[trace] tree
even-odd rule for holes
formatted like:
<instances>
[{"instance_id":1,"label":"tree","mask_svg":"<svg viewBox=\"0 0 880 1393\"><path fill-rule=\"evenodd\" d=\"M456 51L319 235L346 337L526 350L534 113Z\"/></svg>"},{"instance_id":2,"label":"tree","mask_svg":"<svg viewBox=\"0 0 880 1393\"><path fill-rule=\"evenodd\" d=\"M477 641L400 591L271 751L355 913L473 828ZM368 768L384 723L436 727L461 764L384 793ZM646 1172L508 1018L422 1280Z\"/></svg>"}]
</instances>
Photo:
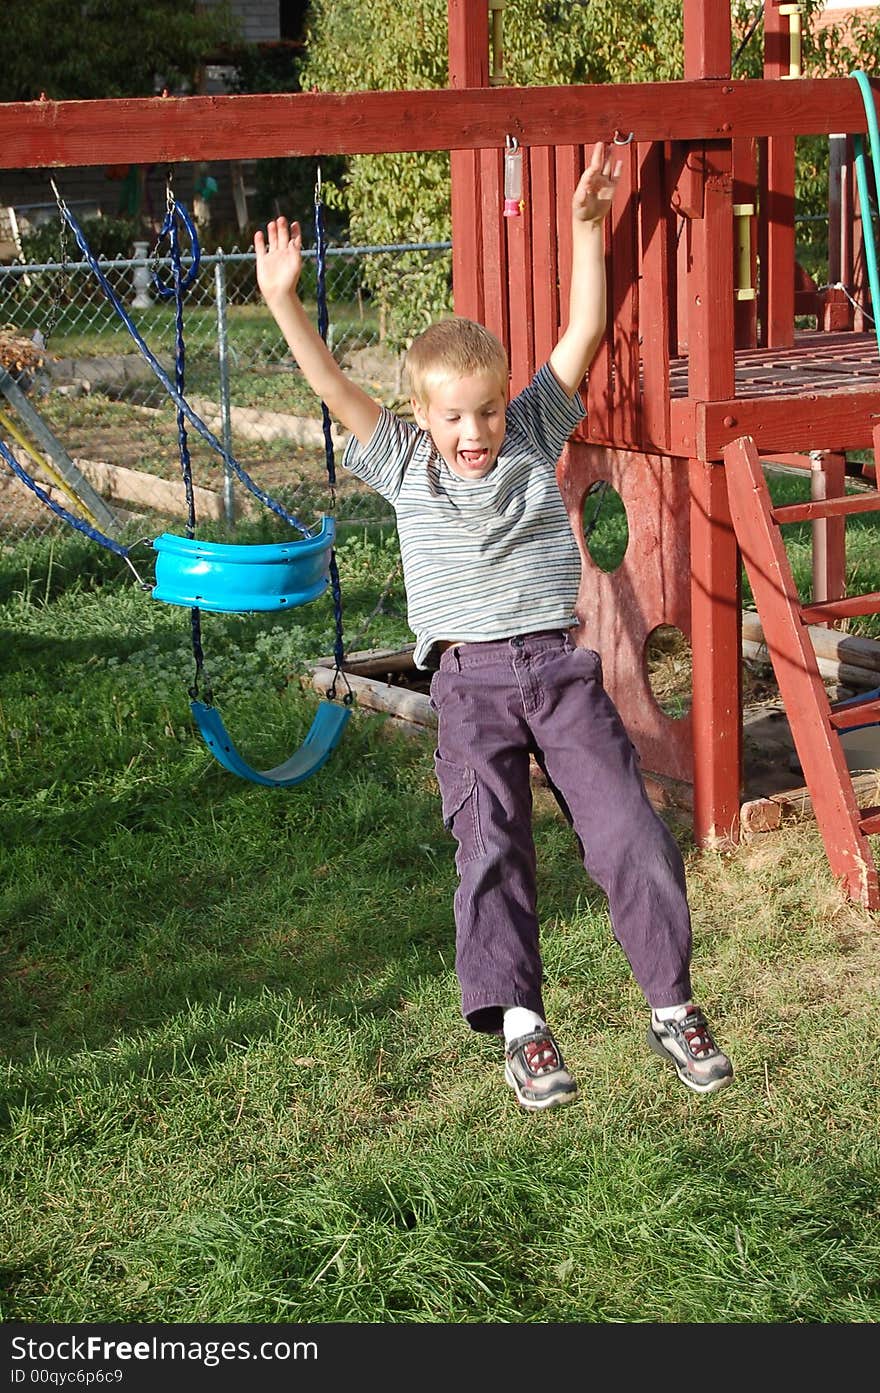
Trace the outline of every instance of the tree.
<instances>
[{"instance_id":1,"label":"tree","mask_svg":"<svg viewBox=\"0 0 880 1393\"><path fill-rule=\"evenodd\" d=\"M526 86L594 82L655 80L680 76L682 65L681 5L678 0L655 0L651 3L594 0L588 5L553 0L536 7L531 0L508 0L504 15L505 78L513 85ZM303 86L329 91L445 88L448 80L446 0L360 0L313 0ZM449 202L449 160L446 152L353 157L334 197L348 208L352 240L374 243L449 240L451 233ZM383 314L392 342L403 342L450 304L450 257L436 257L427 266L422 255L371 256L364 277Z\"/></svg>"},{"instance_id":2,"label":"tree","mask_svg":"<svg viewBox=\"0 0 880 1393\"><path fill-rule=\"evenodd\" d=\"M3 0L3 61L0 65L0 101L34 100L44 93L50 99L91 99L154 95L157 79L172 90L189 90L198 67L215 48L237 38L237 25L225 3L208 8L194 0L143 0L135 5L127 0Z\"/></svg>"},{"instance_id":3,"label":"tree","mask_svg":"<svg viewBox=\"0 0 880 1393\"><path fill-rule=\"evenodd\" d=\"M679 0L551 0L536 6L532 0L507 0L504 16L504 62L506 82L520 86L673 80L683 77L682 5ZM312 0L308 52L302 86L331 91L434 88L447 86L447 0ZM390 242L450 239L449 165L446 153L353 157L334 196L348 208L353 241ZM392 337L401 341L450 305L450 259L429 266L397 256L369 258L368 285L387 315ZM825 0L803 0L804 71L817 76L845 74L857 66L876 72L880 63L880 27L873 18L857 21L846 35L836 28L819 30L811 23ZM761 0L731 0L731 27L735 77L761 76L763 45ZM798 196L802 213L827 212L827 139L798 140Z\"/></svg>"}]
</instances>

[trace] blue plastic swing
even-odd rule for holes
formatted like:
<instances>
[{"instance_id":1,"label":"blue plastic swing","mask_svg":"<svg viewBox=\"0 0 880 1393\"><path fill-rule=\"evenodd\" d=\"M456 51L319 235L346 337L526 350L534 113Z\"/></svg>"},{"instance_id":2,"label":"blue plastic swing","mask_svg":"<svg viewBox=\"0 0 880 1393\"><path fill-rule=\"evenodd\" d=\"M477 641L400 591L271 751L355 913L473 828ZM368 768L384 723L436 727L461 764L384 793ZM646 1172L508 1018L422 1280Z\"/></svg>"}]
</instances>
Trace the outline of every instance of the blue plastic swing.
<instances>
[{"instance_id":1,"label":"blue plastic swing","mask_svg":"<svg viewBox=\"0 0 880 1393\"><path fill-rule=\"evenodd\" d=\"M252 545L212 543L165 533L151 543L157 554L152 597L165 602L217 612L273 611L305 604L319 597L328 586L330 557L335 537L334 519L324 516L319 534L296 542Z\"/></svg>"},{"instance_id":2,"label":"blue plastic swing","mask_svg":"<svg viewBox=\"0 0 880 1393\"><path fill-rule=\"evenodd\" d=\"M198 684L204 673L200 624L200 610L235 613L278 610L308 603L332 586L336 627L336 676L329 692L333 698L343 659L341 595L334 551L335 523L332 517L323 517L318 531L307 527L255 483L191 408L184 396L183 294L198 272L199 250L195 227L185 209L172 198L169 187L168 210L159 238L169 237L174 285L164 286L154 272L153 283L161 298L175 297L177 313L176 384L171 381L138 332L91 253L81 229L55 189L59 209L104 292L153 371L176 404L181 467L188 500L188 536L162 534L151 543L157 555L152 598L191 608L196 680L190 691L192 716L213 757L229 772L258 785L286 788L301 783L319 771L338 744L351 713L350 688L342 702L322 700L301 746L283 763L263 771L255 769L239 754L207 689L205 702L199 698ZM298 541L258 545L220 544L195 539L194 497L185 423L190 422L254 495L302 534ZM319 328L325 338L327 319L324 285L324 240L318 189L315 202L318 254ZM329 413L322 402L327 473L331 489L336 483ZM185 276L182 272L177 217L190 235L193 262ZM110 540L89 529L90 536L106 545ZM131 565L126 548L112 545Z\"/></svg>"}]
</instances>

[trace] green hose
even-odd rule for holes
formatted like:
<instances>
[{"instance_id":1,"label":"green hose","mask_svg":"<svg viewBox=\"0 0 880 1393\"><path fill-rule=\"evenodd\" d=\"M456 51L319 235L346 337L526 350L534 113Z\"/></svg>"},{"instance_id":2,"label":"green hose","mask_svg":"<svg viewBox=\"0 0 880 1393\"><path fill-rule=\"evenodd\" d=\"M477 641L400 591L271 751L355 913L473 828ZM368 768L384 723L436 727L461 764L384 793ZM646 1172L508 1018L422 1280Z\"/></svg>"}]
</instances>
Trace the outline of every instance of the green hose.
<instances>
[{"instance_id":1,"label":"green hose","mask_svg":"<svg viewBox=\"0 0 880 1393\"><path fill-rule=\"evenodd\" d=\"M875 329L880 349L880 280L873 226L871 197L869 186L865 137L858 133L854 138L855 167L862 217L863 238ZM869 78L862 70L855 70L850 75L858 83L865 109L873 164L875 188L880 196L880 133L875 102Z\"/></svg>"}]
</instances>

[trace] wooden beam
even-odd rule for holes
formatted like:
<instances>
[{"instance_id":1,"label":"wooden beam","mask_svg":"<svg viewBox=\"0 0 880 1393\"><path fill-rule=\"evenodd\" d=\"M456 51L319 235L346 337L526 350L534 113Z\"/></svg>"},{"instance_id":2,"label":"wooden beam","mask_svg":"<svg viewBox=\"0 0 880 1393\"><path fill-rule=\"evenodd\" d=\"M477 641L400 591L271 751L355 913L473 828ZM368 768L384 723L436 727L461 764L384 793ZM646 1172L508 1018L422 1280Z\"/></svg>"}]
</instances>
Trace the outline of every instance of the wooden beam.
<instances>
[{"instance_id":1,"label":"wooden beam","mask_svg":"<svg viewBox=\"0 0 880 1393\"><path fill-rule=\"evenodd\" d=\"M506 133L515 134L523 145L589 144L596 139L610 140L615 131L632 131L637 141L687 140L867 131L867 118L858 85L849 78L788 81L715 80L543 87L346 93L291 93L139 98L70 102L37 101L0 103L0 168L79 167L123 163L151 164L278 157L503 147Z\"/></svg>"},{"instance_id":2,"label":"wooden beam","mask_svg":"<svg viewBox=\"0 0 880 1393\"><path fill-rule=\"evenodd\" d=\"M721 459L726 445L743 435L752 436L761 455L798 450L807 440L811 449L844 450L871 449L873 440L872 419L880 410L880 388L863 391L735 399L717 402L674 400L671 404L671 448L673 454L694 455L702 459Z\"/></svg>"}]
</instances>

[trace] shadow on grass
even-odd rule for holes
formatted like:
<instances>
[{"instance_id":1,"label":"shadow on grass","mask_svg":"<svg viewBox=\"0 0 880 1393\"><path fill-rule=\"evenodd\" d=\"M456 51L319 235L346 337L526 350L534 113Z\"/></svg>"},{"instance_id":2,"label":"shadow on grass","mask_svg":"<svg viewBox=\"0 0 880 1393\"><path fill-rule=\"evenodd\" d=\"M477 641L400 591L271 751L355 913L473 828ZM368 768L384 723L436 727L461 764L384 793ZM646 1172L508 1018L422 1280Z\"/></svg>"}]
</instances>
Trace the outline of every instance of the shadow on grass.
<instances>
[{"instance_id":1,"label":"shadow on grass","mask_svg":"<svg viewBox=\"0 0 880 1393\"><path fill-rule=\"evenodd\" d=\"M28 1091L55 1092L54 1075L83 1050L113 1050L129 1039L124 1072L137 1074L148 1059L152 1072L178 1067L182 1047L194 1063L240 1041L239 1018L247 1018L247 1041L277 1028L277 1004L253 1008L268 993L342 1021L394 1014L425 978L449 975L454 953L454 842L441 825L429 743L383 733L381 720L353 721L336 756L318 778L290 792L256 789L211 768L195 777L192 758L112 794L90 795L81 803L0 817L0 841L12 851L13 872L0 899L9 947L0 974L0 1017L7 1056L23 1066L23 1078L3 1109L14 1107ZM604 913L604 897L582 872L574 836L561 819L545 811L534 818L539 849L540 909L545 922L569 914L577 898ZM200 1006L215 1007L225 1002L222 1029L180 1019ZM156 1041L137 1051L137 1036L165 1031L172 1021L179 1037L166 1048ZM117 1078L121 1060L99 1064Z\"/></svg>"}]
</instances>

